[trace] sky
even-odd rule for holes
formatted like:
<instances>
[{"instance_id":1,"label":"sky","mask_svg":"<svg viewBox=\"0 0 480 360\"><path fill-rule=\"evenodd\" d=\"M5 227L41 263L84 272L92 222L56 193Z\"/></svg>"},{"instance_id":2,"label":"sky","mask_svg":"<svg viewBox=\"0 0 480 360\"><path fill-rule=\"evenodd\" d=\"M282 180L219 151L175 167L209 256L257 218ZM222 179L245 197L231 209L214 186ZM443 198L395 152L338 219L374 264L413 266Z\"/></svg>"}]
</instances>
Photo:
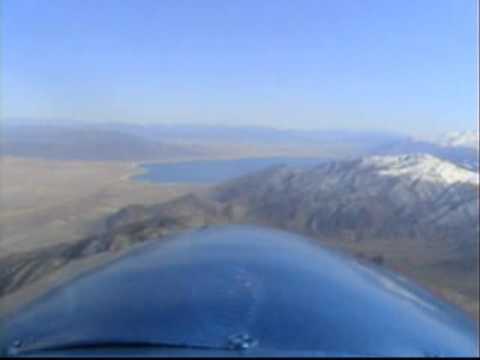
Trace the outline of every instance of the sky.
<instances>
[{"instance_id":1,"label":"sky","mask_svg":"<svg viewBox=\"0 0 480 360\"><path fill-rule=\"evenodd\" d=\"M93 121L104 122L218 124L230 126L253 125L279 128L381 130L419 134L477 128L478 110L478 45L477 2L473 0L261 0L100 0L1 0L1 50L0 54L1 114L5 121L19 122L23 119L49 119L56 122Z\"/></svg>"}]
</instances>

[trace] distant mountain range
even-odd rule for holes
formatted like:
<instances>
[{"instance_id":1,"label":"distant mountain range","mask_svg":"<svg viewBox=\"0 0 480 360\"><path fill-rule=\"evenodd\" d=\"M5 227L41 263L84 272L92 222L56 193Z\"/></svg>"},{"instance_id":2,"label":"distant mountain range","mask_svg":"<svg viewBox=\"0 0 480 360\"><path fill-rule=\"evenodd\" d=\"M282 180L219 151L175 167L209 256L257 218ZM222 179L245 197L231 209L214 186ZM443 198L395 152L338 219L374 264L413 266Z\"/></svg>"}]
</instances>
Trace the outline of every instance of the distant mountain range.
<instances>
[{"instance_id":1,"label":"distant mountain range","mask_svg":"<svg viewBox=\"0 0 480 360\"><path fill-rule=\"evenodd\" d=\"M208 156L206 145L243 145L280 147L310 147L324 150L328 157L335 155L352 158L367 155L394 155L426 153L455 163L471 170L479 170L478 145L478 132L449 133L444 136L420 139L387 132L369 131L352 131L286 130L258 127L199 126L151 124L145 125L114 123L95 123L52 125L38 125L32 124L16 125L6 122L2 129L0 140L2 154L17 156L69 160L119 160L130 161L141 160L174 159L180 157Z\"/></svg>"},{"instance_id":2,"label":"distant mountain range","mask_svg":"<svg viewBox=\"0 0 480 360\"><path fill-rule=\"evenodd\" d=\"M153 160L161 158L175 158L181 156L198 155L203 150L190 147L165 143L130 133L109 129L54 126L10 126L4 128L0 136L1 154L6 155L63 160L107 161L112 160L132 161L137 160Z\"/></svg>"},{"instance_id":3,"label":"distant mountain range","mask_svg":"<svg viewBox=\"0 0 480 360\"><path fill-rule=\"evenodd\" d=\"M149 207L136 205L127 207L105 220L103 232L72 244L57 245L0 259L0 292L8 293L49 273L62 264L99 253L114 252L142 241L161 238L166 235L192 228L225 223L251 223L271 226L303 233L331 242L345 241L365 247L378 247L382 244L397 244L407 240L413 257L418 252L435 253L442 250L470 269L478 262L479 211L478 206L479 185L477 173L430 155L422 155L374 156L350 160L328 162L306 169L277 166L224 183L203 194L183 196L167 203Z\"/></svg>"},{"instance_id":4,"label":"distant mountain range","mask_svg":"<svg viewBox=\"0 0 480 360\"><path fill-rule=\"evenodd\" d=\"M151 160L209 154L205 145L243 145L279 147L308 147L328 150L328 155L335 153L347 156L352 156L367 152L378 147L405 139L403 136L385 132L325 131L282 130L258 127L193 126L181 125L163 125L155 124L143 125L112 123L93 123L53 125L41 125L29 124L17 125L13 122L6 122L1 132L0 141L2 148L2 154L29 157L40 157L50 159L81 160Z\"/></svg>"},{"instance_id":5,"label":"distant mountain range","mask_svg":"<svg viewBox=\"0 0 480 360\"><path fill-rule=\"evenodd\" d=\"M287 130L256 126L217 126L205 125L201 126L191 125L162 125L158 124L140 125L124 125L114 124L104 126L111 126L140 135L148 137L162 137L177 141L194 142L223 142L227 143L231 142L244 144L299 145L317 145L339 143L363 144L365 148L401 140L406 138L402 135L384 131L317 130Z\"/></svg>"}]
</instances>

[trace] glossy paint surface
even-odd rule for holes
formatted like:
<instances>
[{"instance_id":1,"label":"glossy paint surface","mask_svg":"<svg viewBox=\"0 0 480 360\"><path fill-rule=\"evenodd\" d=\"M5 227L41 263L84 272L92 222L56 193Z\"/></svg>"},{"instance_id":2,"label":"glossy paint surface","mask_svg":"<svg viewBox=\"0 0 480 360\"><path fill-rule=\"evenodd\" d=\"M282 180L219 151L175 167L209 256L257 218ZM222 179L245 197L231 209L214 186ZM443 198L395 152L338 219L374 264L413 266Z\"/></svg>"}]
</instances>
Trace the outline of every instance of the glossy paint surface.
<instances>
[{"instance_id":1,"label":"glossy paint surface","mask_svg":"<svg viewBox=\"0 0 480 360\"><path fill-rule=\"evenodd\" d=\"M4 346L21 354L23 349L34 349L57 344L103 342L144 342L174 344L221 350L232 349L232 339L245 338L249 349L241 351L242 355L295 353L327 355L447 356L478 355L477 334L473 323L455 308L440 301L400 276L376 267L367 266L345 256L334 253L305 238L288 233L250 226L223 226L194 231L164 240L149 242L124 257L55 289L19 312L7 321L5 328ZM192 353L200 356L203 351L199 350Z\"/></svg>"}]
</instances>

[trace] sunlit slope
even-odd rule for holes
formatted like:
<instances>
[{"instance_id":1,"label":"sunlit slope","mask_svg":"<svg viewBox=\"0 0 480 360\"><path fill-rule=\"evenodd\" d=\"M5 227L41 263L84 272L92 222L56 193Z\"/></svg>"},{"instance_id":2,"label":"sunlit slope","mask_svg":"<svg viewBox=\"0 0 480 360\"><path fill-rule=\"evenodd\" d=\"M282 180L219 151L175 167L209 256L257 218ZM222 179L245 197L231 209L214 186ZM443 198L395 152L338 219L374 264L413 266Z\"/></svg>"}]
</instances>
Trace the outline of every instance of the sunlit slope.
<instances>
[{"instance_id":1,"label":"sunlit slope","mask_svg":"<svg viewBox=\"0 0 480 360\"><path fill-rule=\"evenodd\" d=\"M375 238L417 238L438 243L444 240L457 250L473 242L478 231L478 174L432 156L422 155L377 156L348 161L326 163L307 170L299 170L286 167L273 168L261 173L233 181L218 187L212 197L222 203L234 204L244 209L244 217L251 220L264 219L276 224L308 231L317 234L335 238L343 236L359 241Z\"/></svg>"}]
</instances>

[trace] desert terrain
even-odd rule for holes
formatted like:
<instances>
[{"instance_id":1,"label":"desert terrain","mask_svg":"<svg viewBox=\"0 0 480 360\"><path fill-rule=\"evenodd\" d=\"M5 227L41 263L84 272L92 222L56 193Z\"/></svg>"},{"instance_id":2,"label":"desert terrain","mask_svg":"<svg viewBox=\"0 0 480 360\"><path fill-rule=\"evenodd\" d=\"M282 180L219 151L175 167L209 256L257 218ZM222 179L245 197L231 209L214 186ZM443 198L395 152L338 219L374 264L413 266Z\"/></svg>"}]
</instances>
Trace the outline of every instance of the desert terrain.
<instances>
[{"instance_id":1,"label":"desert terrain","mask_svg":"<svg viewBox=\"0 0 480 360\"><path fill-rule=\"evenodd\" d=\"M67 242L84 237L101 225L100 220L124 207L134 204L148 205L161 203L190 192L203 189L206 185L158 184L135 181L133 178L143 172L141 165L148 162L172 162L205 159L231 159L247 157L292 156L318 156L329 152L323 147L285 147L262 146L202 144L203 153L195 156L190 155L176 158L161 157L153 161L101 161L57 160L28 157L0 156L0 253L5 254L21 251L26 251L53 244ZM340 154L332 150L331 157Z\"/></svg>"},{"instance_id":2,"label":"desert terrain","mask_svg":"<svg viewBox=\"0 0 480 360\"><path fill-rule=\"evenodd\" d=\"M30 250L55 243L66 242L84 237L97 226L98 220L130 204L152 204L165 201L194 190L194 186L178 185L162 185L136 182L130 178L142 172L137 163L108 162L62 161L4 157L1 161L1 185L0 198L1 206L0 219L1 235L0 250L1 254Z\"/></svg>"}]
</instances>

